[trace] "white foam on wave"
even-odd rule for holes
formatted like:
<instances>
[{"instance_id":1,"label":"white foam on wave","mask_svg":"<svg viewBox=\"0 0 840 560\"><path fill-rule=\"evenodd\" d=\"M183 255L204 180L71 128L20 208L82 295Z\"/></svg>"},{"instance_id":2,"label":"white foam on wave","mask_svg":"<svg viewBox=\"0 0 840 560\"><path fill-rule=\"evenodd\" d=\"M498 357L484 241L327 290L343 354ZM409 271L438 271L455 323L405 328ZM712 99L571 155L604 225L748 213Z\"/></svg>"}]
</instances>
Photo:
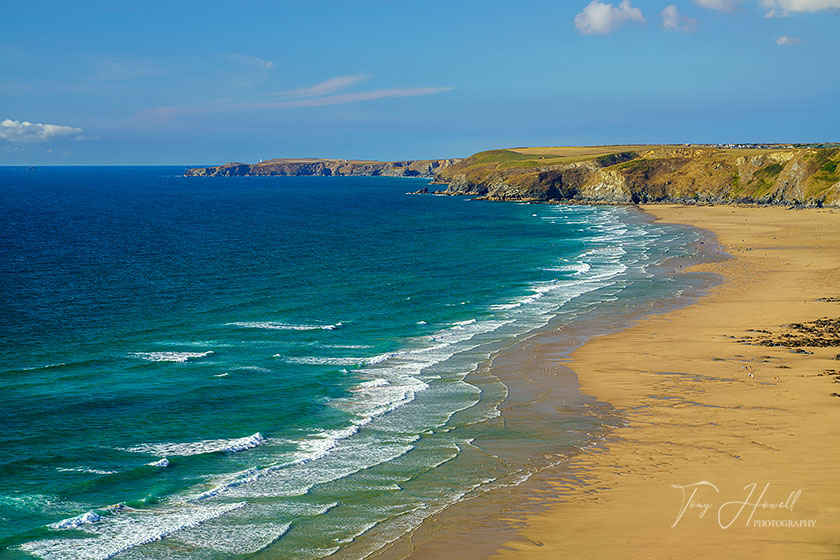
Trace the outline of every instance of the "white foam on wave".
<instances>
[{"instance_id":1,"label":"white foam on wave","mask_svg":"<svg viewBox=\"0 0 840 560\"><path fill-rule=\"evenodd\" d=\"M114 474L118 471L98 469L83 467L57 467L56 471L63 472L73 472L90 474L107 475Z\"/></svg>"},{"instance_id":2,"label":"white foam on wave","mask_svg":"<svg viewBox=\"0 0 840 560\"><path fill-rule=\"evenodd\" d=\"M316 356L287 356L280 354L275 354L274 357L282 360L287 363L309 365L357 366L372 366L383 362L398 355L392 352L368 357L338 357Z\"/></svg>"},{"instance_id":3,"label":"white foam on wave","mask_svg":"<svg viewBox=\"0 0 840 560\"><path fill-rule=\"evenodd\" d=\"M160 457L171 456L191 456L210 453L225 452L238 452L253 448L263 444L267 440L258 432L253 435L241 438L208 440L184 443L160 443L135 445L124 450L136 453L145 453Z\"/></svg>"},{"instance_id":4,"label":"white foam on wave","mask_svg":"<svg viewBox=\"0 0 840 560\"><path fill-rule=\"evenodd\" d=\"M318 431L303 440L288 443L297 443L298 450L294 454L291 461L281 464L259 469L251 469L226 477L218 482L216 486L192 498L193 501L203 501L229 492L242 486L254 483L278 471L294 466L299 466L324 457L330 453L336 446L338 442L351 436L358 432L359 426L354 424L348 427L340 429ZM295 488L290 495L295 495L305 492L310 486L302 488ZM282 490L278 490L278 495L283 495Z\"/></svg>"},{"instance_id":5,"label":"white foam on wave","mask_svg":"<svg viewBox=\"0 0 840 560\"><path fill-rule=\"evenodd\" d=\"M337 541L338 543L343 545L352 542L369 531L371 529L375 527L379 524L379 520L363 524L353 533L344 538Z\"/></svg>"},{"instance_id":6,"label":"white foam on wave","mask_svg":"<svg viewBox=\"0 0 840 560\"><path fill-rule=\"evenodd\" d=\"M158 351L160 352L136 352L132 354L133 357L140 358L148 361L157 362L171 362L184 363L192 359L197 359L206 357L214 354L214 351L195 352Z\"/></svg>"},{"instance_id":7,"label":"white foam on wave","mask_svg":"<svg viewBox=\"0 0 840 560\"><path fill-rule=\"evenodd\" d=\"M553 272L574 272L578 276L582 275L591 270L591 264L584 262L580 262L582 263L563 265L543 268L542 270Z\"/></svg>"},{"instance_id":8,"label":"white foam on wave","mask_svg":"<svg viewBox=\"0 0 840 560\"><path fill-rule=\"evenodd\" d=\"M320 365L349 366L360 365L364 364L367 358L359 357L332 357L310 356L285 356L277 353L274 357L278 358L287 363L307 365Z\"/></svg>"},{"instance_id":9,"label":"white foam on wave","mask_svg":"<svg viewBox=\"0 0 840 560\"><path fill-rule=\"evenodd\" d=\"M188 555L203 558L210 552L209 558L219 558L218 552L226 553L224 558L247 554L254 554L267 547L282 537L292 525L288 522L278 522L274 520L279 514L284 517L291 515L299 518L316 517L325 513L335 507L336 503L306 507L285 503L280 511L268 504L250 504L245 508L232 512L196 527L180 531L171 538L170 542L177 548L185 547L199 550ZM304 555L300 550L299 558L321 558Z\"/></svg>"},{"instance_id":10,"label":"white foam on wave","mask_svg":"<svg viewBox=\"0 0 840 560\"><path fill-rule=\"evenodd\" d=\"M535 310L539 313L554 313L557 307L554 296L535 308L530 304L534 304L547 293L557 291L562 297L562 304L570 300L566 295L573 294L572 298L597 288L604 287L604 282L610 281L629 269L634 263L626 259L628 251L637 249L634 243L641 242L643 251L652 233L647 229L628 225L624 219L625 213L621 211L599 211L597 216L578 217L585 213L575 209L560 209L554 211L556 220L565 224L577 223L589 226L584 231L588 235L581 240L589 246L585 252L570 258L570 262L541 269L550 272L572 272L573 279L556 279L546 283L533 285L531 293L512 301L491 306L493 310L518 312L528 309ZM578 221L569 220L574 216Z\"/></svg>"},{"instance_id":11,"label":"white foam on wave","mask_svg":"<svg viewBox=\"0 0 840 560\"><path fill-rule=\"evenodd\" d=\"M522 302L515 302L511 303L490 305L490 309L495 310L510 310L515 309L521 307Z\"/></svg>"},{"instance_id":12,"label":"white foam on wave","mask_svg":"<svg viewBox=\"0 0 840 560\"><path fill-rule=\"evenodd\" d=\"M329 330L334 330L342 326L341 322L334 324L323 325L311 324L297 324L278 322L265 321L263 322L237 322L227 323L228 326L234 326L244 328L274 330L306 331Z\"/></svg>"},{"instance_id":13,"label":"white foam on wave","mask_svg":"<svg viewBox=\"0 0 840 560\"><path fill-rule=\"evenodd\" d=\"M369 359L361 372L374 377L359 384L354 390L354 397L333 400L330 404L354 415L353 425L343 430L324 433L300 443L298 459L308 461L324 457L334 449L338 442L355 434L359 428L368 424L375 419L391 412L415 399L417 393L426 390L429 386L424 380L440 379L440 375L423 378L422 370L446 360L460 352L470 350L481 342L471 342L476 336L492 332L514 321L510 320L478 321L471 319L457 323L433 334L416 339L422 346L418 348L411 348L380 355L375 359Z\"/></svg>"},{"instance_id":14,"label":"white foam on wave","mask_svg":"<svg viewBox=\"0 0 840 560\"><path fill-rule=\"evenodd\" d=\"M269 522L255 523L242 523L228 524L212 521L201 526L180 531L172 540L182 545L198 549L209 549L231 555L254 554L267 547L284 535L290 527L292 523L273 523Z\"/></svg>"},{"instance_id":15,"label":"white foam on wave","mask_svg":"<svg viewBox=\"0 0 840 560\"><path fill-rule=\"evenodd\" d=\"M374 379L360 383L356 388L356 390L364 390L372 388L377 387L385 386L391 384L388 380L380 378Z\"/></svg>"},{"instance_id":16,"label":"white foam on wave","mask_svg":"<svg viewBox=\"0 0 840 560\"><path fill-rule=\"evenodd\" d=\"M363 363L364 366L370 366L374 365L379 364L395 357L398 355L396 352L388 352L390 353L385 353L365 359Z\"/></svg>"},{"instance_id":17,"label":"white foam on wave","mask_svg":"<svg viewBox=\"0 0 840 560\"><path fill-rule=\"evenodd\" d=\"M614 259L627 254L626 250L623 247L615 245L594 248L582 254L581 257L593 257Z\"/></svg>"},{"instance_id":18,"label":"white foam on wave","mask_svg":"<svg viewBox=\"0 0 840 560\"><path fill-rule=\"evenodd\" d=\"M314 460L322 458L335 448L339 442L357 433L359 429L359 425L352 425L345 428L329 430L322 430L311 436L303 440L298 442L298 450L295 454L294 459L289 465L302 465Z\"/></svg>"},{"instance_id":19,"label":"white foam on wave","mask_svg":"<svg viewBox=\"0 0 840 560\"><path fill-rule=\"evenodd\" d=\"M356 396L338 401L333 404L338 408L353 413L358 417L352 421L358 426L364 426L378 417L388 413L414 400L417 393L429 387L423 380L410 376L393 376L387 382L368 386L356 391Z\"/></svg>"},{"instance_id":20,"label":"white foam on wave","mask_svg":"<svg viewBox=\"0 0 840 560\"><path fill-rule=\"evenodd\" d=\"M419 358L423 362L427 362L429 358L423 357L442 349L451 349L452 353L447 354L446 358L461 350L457 345L472 339L478 335L491 332L513 321L509 320L491 320L479 322L471 321L457 324L452 328L439 331L426 337L420 338L435 343L430 346L396 352L394 356L405 358L415 359ZM438 363L443 359L437 359L432 362L422 364L426 366Z\"/></svg>"},{"instance_id":21,"label":"white foam on wave","mask_svg":"<svg viewBox=\"0 0 840 560\"><path fill-rule=\"evenodd\" d=\"M509 303L492 305L490 309L497 310L510 310L517 309L532 303L539 299L552 290L557 285L545 285L535 284L530 288L531 294Z\"/></svg>"},{"instance_id":22,"label":"white foam on wave","mask_svg":"<svg viewBox=\"0 0 840 560\"><path fill-rule=\"evenodd\" d=\"M70 558L77 560L108 560L139 546L162 540L180 531L197 527L203 523L245 506L244 502L209 506L181 504L177 509L168 510L140 511L136 510L116 511L110 516L94 521L71 524L61 529L77 529L89 534L87 538L67 538L47 539L25 543L19 547L29 553L47 560L64 560Z\"/></svg>"},{"instance_id":23,"label":"white foam on wave","mask_svg":"<svg viewBox=\"0 0 840 560\"><path fill-rule=\"evenodd\" d=\"M324 431L318 434L312 434L306 439L298 442L299 448L292 462L260 469L253 469L218 481L218 486L192 499L199 502L225 495L229 499L248 498L271 498L301 496L309 492L317 485L342 479L369 468L395 459L414 449L413 443L419 436L403 437L397 442L352 441L347 439L359 432L359 426L354 425L346 428Z\"/></svg>"},{"instance_id":24,"label":"white foam on wave","mask_svg":"<svg viewBox=\"0 0 840 560\"><path fill-rule=\"evenodd\" d=\"M56 529L66 529L77 528L90 523L94 523L101 520L101 516L94 511L89 511L78 516L60 521L50 526Z\"/></svg>"},{"instance_id":25,"label":"white foam on wave","mask_svg":"<svg viewBox=\"0 0 840 560\"><path fill-rule=\"evenodd\" d=\"M168 459L164 457L159 460L148 463L146 465L161 468L167 468L169 465L169 461Z\"/></svg>"}]
</instances>

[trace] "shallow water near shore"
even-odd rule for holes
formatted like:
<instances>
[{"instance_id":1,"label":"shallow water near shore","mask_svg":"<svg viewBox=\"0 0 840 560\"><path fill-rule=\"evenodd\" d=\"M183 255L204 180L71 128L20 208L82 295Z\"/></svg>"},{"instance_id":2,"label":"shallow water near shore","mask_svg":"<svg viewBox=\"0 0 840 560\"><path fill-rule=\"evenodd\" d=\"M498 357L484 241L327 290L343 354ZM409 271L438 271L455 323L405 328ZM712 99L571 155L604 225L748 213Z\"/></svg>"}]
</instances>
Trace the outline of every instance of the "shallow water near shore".
<instances>
[{"instance_id":1,"label":"shallow water near shore","mask_svg":"<svg viewBox=\"0 0 840 560\"><path fill-rule=\"evenodd\" d=\"M141 168L0 168L2 297L0 387L5 409L0 425L0 546L9 558L234 558L362 558L378 551L451 504L497 488L511 487L592 443L615 420L607 406L580 395L572 378L548 400L535 399L534 386L505 382L482 363L548 324L571 324L597 310L602 314L634 312L689 291L700 280L661 273L657 266L671 258L691 258L699 252L697 230L652 222L633 208L505 204L404 194L424 186L424 180L353 177L182 178L180 168ZM516 414L532 415L543 407L544 422L515 422Z\"/></svg>"}]
</instances>

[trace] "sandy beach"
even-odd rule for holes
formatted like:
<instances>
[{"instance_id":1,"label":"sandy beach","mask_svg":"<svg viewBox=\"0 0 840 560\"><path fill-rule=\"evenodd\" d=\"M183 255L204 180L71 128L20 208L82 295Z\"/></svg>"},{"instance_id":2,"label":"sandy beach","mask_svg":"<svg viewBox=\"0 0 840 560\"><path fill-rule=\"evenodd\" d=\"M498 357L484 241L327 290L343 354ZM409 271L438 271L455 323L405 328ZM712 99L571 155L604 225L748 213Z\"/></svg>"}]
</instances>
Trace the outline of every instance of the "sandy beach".
<instances>
[{"instance_id":1,"label":"sandy beach","mask_svg":"<svg viewBox=\"0 0 840 560\"><path fill-rule=\"evenodd\" d=\"M819 320L840 318L840 268L840 213L830 210L716 206L710 207L648 206L644 208L660 221L693 225L712 232L732 259L698 268L722 275L723 283L689 307L643 319L626 330L591 340L572 354L571 368L577 373L583 392L613 405L627 420L603 445L574 459L572 467L586 474L583 486L554 485L563 500L520 521L519 537L508 542L491 557L503 559L586 558L833 558L840 554L840 452L835 431L840 423L840 352L837 323Z\"/></svg>"}]
</instances>

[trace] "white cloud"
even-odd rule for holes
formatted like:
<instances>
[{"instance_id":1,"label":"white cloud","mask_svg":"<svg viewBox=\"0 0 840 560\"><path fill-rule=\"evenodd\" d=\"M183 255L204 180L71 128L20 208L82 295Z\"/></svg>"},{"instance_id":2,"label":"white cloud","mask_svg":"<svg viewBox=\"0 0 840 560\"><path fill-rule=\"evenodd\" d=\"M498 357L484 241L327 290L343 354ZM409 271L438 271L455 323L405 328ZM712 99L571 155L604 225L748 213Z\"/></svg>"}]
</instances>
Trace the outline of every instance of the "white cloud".
<instances>
[{"instance_id":1,"label":"white cloud","mask_svg":"<svg viewBox=\"0 0 840 560\"><path fill-rule=\"evenodd\" d=\"M662 27L668 31L688 33L693 33L697 27L697 19L684 17L679 12L675 5L669 5L661 11L662 23Z\"/></svg>"},{"instance_id":2,"label":"white cloud","mask_svg":"<svg viewBox=\"0 0 840 560\"><path fill-rule=\"evenodd\" d=\"M579 32L583 34L609 34L621 25L627 22L634 22L646 23L641 10L632 7L630 0L623 0L617 8L614 5L593 0L575 18L574 23Z\"/></svg>"},{"instance_id":3,"label":"white cloud","mask_svg":"<svg viewBox=\"0 0 840 560\"><path fill-rule=\"evenodd\" d=\"M762 0L760 4L768 10L765 17L786 16L791 13L802 12L807 13L835 9L840 10L840 0Z\"/></svg>"},{"instance_id":4,"label":"white cloud","mask_svg":"<svg viewBox=\"0 0 840 560\"><path fill-rule=\"evenodd\" d=\"M341 76L332 78L311 86L301 88L293 90L279 92L275 95L281 95L287 97L293 97L297 98L312 97L331 94L343 89L351 85L364 80L368 78L368 75L352 75L350 76Z\"/></svg>"},{"instance_id":5,"label":"white cloud","mask_svg":"<svg viewBox=\"0 0 840 560\"><path fill-rule=\"evenodd\" d=\"M779 46L799 46L801 43L801 39L795 37L785 36L780 36L775 43Z\"/></svg>"},{"instance_id":6,"label":"white cloud","mask_svg":"<svg viewBox=\"0 0 840 560\"><path fill-rule=\"evenodd\" d=\"M0 139L6 140L12 142L38 142L43 141L80 134L83 130L73 127L60 125L37 123L33 123L26 121L22 121L7 119L0 121Z\"/></svg>"},{"instance_id":7,"label":"white cloud","mask_svg":"<svg viewBox=\"0 0 840 560\"><path fill-rule=\"evenodd\" d=\"M736 10L744 0L694 0L694 4L704 8L726 12L732 12Z\"/></svg>"}]
</instances>

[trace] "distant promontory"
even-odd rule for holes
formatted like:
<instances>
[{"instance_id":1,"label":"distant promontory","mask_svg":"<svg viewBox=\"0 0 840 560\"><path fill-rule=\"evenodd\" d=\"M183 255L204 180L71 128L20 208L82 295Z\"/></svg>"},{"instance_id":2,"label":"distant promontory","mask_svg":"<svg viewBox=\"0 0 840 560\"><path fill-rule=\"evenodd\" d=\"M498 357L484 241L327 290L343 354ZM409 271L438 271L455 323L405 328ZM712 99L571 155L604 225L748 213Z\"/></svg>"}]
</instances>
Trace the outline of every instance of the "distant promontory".
<instances>
[{"instance_id":1,"label":"distant promontory","mask_svg":"<svg viewBox=\"0 0 840 560\"><path fill-rule=\"evenodd\" d=\"M217 177L242 176L379 176L402 177L419 177L432 178L441 170L459 161L455 159L394 161L387 162L368 160L324 159L285 159L281 158L263 161L253 164L235 162L217 166L198 168L191 168L186 171L185 176Z\"/></svg>"}]
</instances>

